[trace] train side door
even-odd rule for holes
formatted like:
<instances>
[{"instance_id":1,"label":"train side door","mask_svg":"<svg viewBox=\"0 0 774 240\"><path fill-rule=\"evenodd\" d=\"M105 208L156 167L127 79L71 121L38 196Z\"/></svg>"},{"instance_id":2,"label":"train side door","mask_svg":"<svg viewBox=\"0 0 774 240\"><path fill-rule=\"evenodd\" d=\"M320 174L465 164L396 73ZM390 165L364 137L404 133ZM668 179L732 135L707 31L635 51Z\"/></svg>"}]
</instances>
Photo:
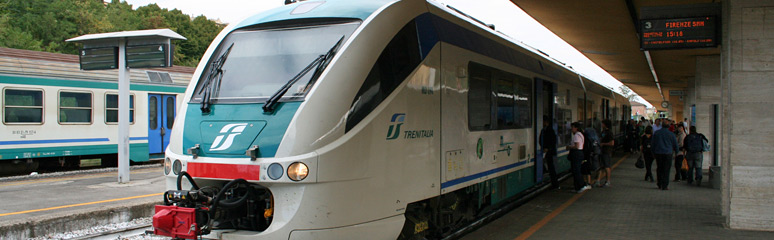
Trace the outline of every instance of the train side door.
<instances>
[{"instance_id":1,"label":"train side door","mask_svg":"<svg viewBox=\"0 0 774 240\"><path fill-rule=\"evenodd\" d=\"M541 139L540 133L543 127L543 117L545 116L550 119L554 119L554 98L556 90L556 84L537 78L535 80L535 110L534 108L535 116L534 126L535 132L535 151L536 155L535 160L535 173L536 181L539 182L543 180L544 167L543 151L540 143ZM553 121L548 121L553 125ZM555 127L553 131L557 131Z\"/></svg>"},{"instance_id":2,"label":"train side door","mask_svg":"<svg viewBox=\"0 0 774 240\"><path fill-rule=\"evenodd\" d=\"M149 118L148 134L149 154L154 154L163 153L163 152L169 143L169 137L176 113L176 95L148 94L148 120Z\"/></svg>"}]
</instances>

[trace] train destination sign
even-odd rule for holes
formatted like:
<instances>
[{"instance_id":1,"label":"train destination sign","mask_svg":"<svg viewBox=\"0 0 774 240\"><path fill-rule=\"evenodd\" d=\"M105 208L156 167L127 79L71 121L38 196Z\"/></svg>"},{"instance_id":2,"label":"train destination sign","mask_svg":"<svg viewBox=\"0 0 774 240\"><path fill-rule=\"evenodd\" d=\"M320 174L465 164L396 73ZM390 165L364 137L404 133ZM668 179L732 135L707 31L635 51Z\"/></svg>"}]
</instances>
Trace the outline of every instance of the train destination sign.
<instances>
[{"instance_id":1,"label":"train destination sign","mask_svg":"<svg viewBox=\"0 0 774 240\"><path fill-rule=\"evenodd\" d=\"M712 16L708 17L683 18L675 19L661 19L641 20L640 29L642 34L641 41L641 50L672 49L713 47L717 46L718 37L717 36L717 24L716 17Z\"/></svg>"}]
</instances>

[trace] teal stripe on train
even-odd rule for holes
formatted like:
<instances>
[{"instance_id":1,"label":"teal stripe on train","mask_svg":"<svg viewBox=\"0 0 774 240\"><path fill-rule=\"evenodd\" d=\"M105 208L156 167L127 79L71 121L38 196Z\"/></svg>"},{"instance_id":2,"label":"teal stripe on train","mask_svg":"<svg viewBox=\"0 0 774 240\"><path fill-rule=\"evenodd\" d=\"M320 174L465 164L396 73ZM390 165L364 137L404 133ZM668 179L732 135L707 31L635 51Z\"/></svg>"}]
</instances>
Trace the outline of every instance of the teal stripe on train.
<instances>
[{"instance_id":1,"label":"teal stripe on train","mask_svg":"<svg viewBox=\"0 0 774 240\"><path fill-rule=\"evenodd\" d=\"M187 150L199 144L199 156L208 157L237 158L246 158L245 151L252 146L258 146L259 150L258 157L263 158L274 157L290 122L300 106L302 102L280 102L272 114L265 114L262 109L263 103L239 104L217 104L211 105L211 113L203 114L198 103L188 103L183 136L183 154L188 154Z\"/></svg>"},{"instance_id":2,"label":"teal stripe on train","mask_svg":"<svg viewBox=\"0 0 774 240\"><path fill-rule=\"evenodd\" d=\"M103 89L117 90L118 86L117 82L95 81L64 79L49 78L27 77L16 76L0 75L0 83L7 84L15 84L39 86L46 86L69 87L80 88ZM149 91L175 93L184 93L187 86L171 86L151 85L139 84L134 82L130 84L130 90L135 91Z\"/></svg>"},{"instance_id":3,"label":"teal stripe on train","mask_svg":"<svg viewBox=\"0 0 774 240\"><path fill-rule=\"evenodd\" d=\"M117 144L106 144L104 145L92 145L76 146L54 147L26 148L0 149L0 160L26 159L73 156L112 154L117 154ZM144 162L149 160L149 149L147 141L146 143L134 143L130 144L130 160L137 162Z\"/></svg>"}]
</instances>

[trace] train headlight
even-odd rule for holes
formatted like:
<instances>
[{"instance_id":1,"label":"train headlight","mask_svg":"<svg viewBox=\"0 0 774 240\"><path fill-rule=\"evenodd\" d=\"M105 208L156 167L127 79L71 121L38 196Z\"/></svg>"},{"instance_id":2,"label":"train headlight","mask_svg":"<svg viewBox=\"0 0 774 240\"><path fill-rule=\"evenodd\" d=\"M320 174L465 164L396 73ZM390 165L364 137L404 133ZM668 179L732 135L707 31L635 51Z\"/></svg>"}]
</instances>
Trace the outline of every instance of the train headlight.
<instances>
[{"instance_id":1,"label":"train headlight","mask_svg":"<svg viewBox=\"0 0 774 240\"><path fill-rule=\"evenodd\" d=\"M182 164L180 160L175 160L173 164L173 169L172 167L173 172L175 175L179 175L182 169Z\"/></svg>"},{"instance_id":2,"label":"train headlight","mask_svg":"<svg viewBox=\"0 0 774 240\"><path fill-rule=\"evenodd\" d=\"M288 176L291 180L298 181L305 179L308 175L309 170L306 164L300 162L296 162L291 164L288 168L287 172Z\"/></svg>"},{"instance_id":3,"label":"train headlight","mask_svg":"<svg viewBox=\"0 0 774 240\"><path fill-rule=\"evenodd\" d=\"M170 173L172 167L172 163L170 159L170 158L166 157L164 161L164 174L167 175Z\"/></svg>"},{"instance_id":4,"label":"train headlight","mask_svg":"<svg viewBox=\"0 0 774 240\"><path fill-rule=\"evenodd\" d=\"M270 179L275 180L276 180L282 177L283 173L283 168L281 164L277 163L272 163L268 168L267 170L267 174Z\"/></svg>"}]
</instances>

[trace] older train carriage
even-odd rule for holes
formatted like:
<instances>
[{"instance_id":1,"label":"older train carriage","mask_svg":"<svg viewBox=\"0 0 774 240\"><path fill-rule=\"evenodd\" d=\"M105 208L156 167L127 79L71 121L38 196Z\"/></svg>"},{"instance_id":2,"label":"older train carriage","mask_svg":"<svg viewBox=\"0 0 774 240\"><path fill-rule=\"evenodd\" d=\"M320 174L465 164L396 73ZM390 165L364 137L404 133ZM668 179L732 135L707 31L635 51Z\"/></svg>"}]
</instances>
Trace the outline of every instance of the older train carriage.
<instances>
[{"instance_id":1,"label":"older train carriage","mask_svg":"<svg viewBox=\"0 0 774 240\"><path fill-rule=\"evenodd\" d=\"M78 56L4 48L0 48L0 99L2 124L0 128L0 160L4 171L33 170L40 164L67 165L78 165L81 159L102 159L102 165L115 165L117 146L118 99L117 82L118 75L116 70L96 71L83 71L79 69ZM182 103L182 95L194 69L187 67L174 67L165 69L131 69L130 157L132 161L141 162L154 158L161 158L167 145L177 109Z\"/></svg>"}]
</instances>

